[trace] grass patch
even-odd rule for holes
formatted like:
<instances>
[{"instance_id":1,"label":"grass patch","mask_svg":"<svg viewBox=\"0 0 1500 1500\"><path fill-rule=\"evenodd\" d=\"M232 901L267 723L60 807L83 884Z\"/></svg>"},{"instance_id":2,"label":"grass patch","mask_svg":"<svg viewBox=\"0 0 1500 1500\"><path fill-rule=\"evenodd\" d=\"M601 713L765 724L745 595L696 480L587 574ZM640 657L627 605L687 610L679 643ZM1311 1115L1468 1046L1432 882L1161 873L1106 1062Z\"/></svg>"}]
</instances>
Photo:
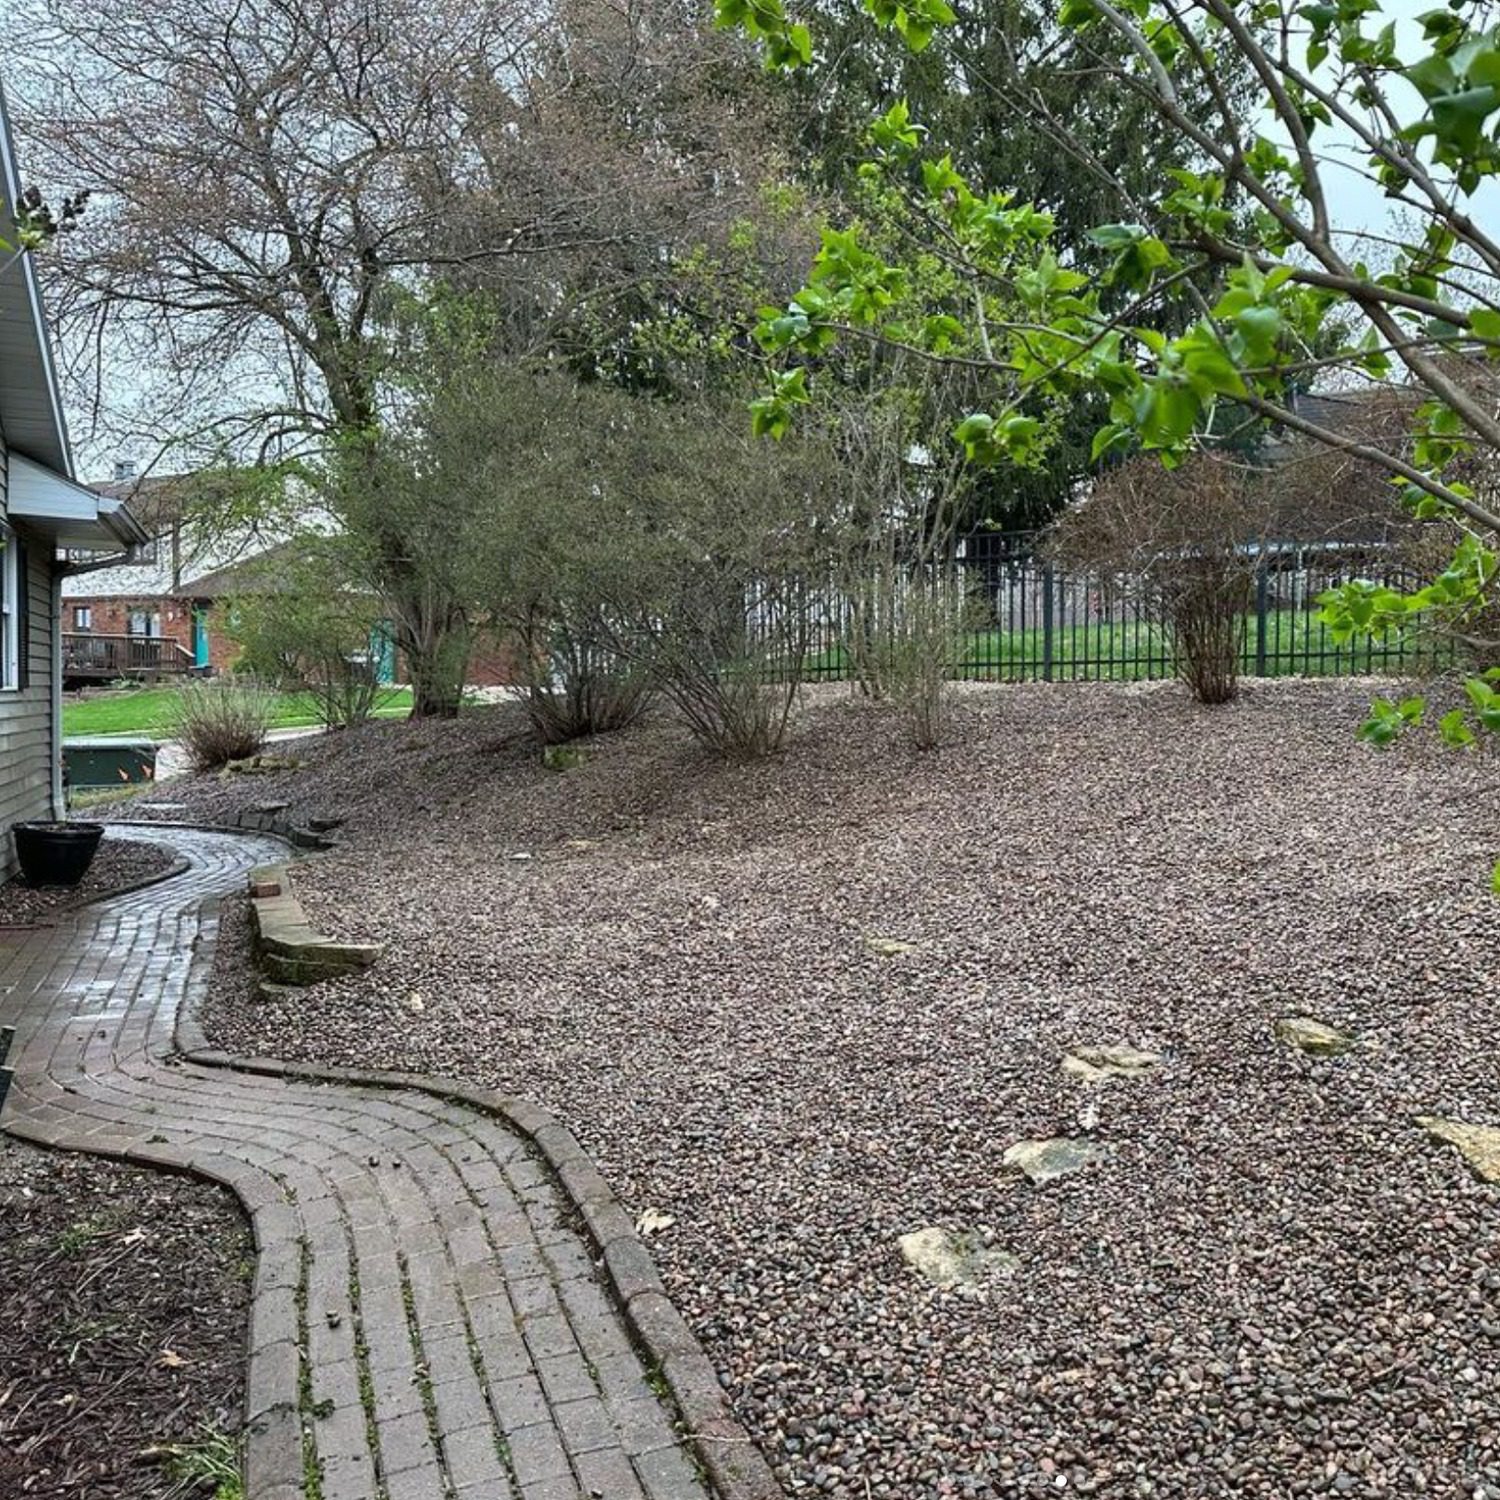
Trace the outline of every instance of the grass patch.
<instances>
[{"instance_id":1,"label":"grass patch","mask_svg":"<svg viewBox=\"0 0 1500 1500\"><path fill-rule=\"evenodd\" d=\"M67 807L74 812L125 801L154 789L155 783L150 780L117 787L87 788L68 788Z\"/></svg>"},{"instance_id":2,"label":"grass patch","mask_svg":"<svg viewBox=\"0 0 1500 1500\"><path fill-rule=\"evenodd\" d=\"M171 686L124 689L95 694L63 705L62 719L64 736L140 735L157 739L170 737L177 690ZM277 694L271 728L317 727L319 723L310 696L300 693ZM411 691L407 688L393 688L381 695L375 710L376 717L396 717L411 711Z\"/></svg>"},{"instance_id":3,"label":"grass patch","mask_svg":"<svg viewBox=\"0 0 1500 1500\"><path fill-rule=\"evenodd\" d=\"M240 1468L238 1446L235 1439L215 1430L206 1429L198 1439L189 1444L175 1444L163 1449L171 1478L179 1484L184 1495L202 1496L211 1484L212 1500L247 1500Z\"/></svg>"}]
</instances>

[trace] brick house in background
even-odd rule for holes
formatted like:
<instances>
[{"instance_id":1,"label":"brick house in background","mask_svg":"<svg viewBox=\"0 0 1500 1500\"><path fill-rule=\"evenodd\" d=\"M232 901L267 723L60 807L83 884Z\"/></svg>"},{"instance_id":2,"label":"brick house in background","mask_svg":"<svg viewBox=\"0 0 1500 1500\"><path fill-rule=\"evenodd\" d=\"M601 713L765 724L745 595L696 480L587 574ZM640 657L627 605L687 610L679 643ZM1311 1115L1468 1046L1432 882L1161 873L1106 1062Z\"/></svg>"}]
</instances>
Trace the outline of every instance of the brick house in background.
<instances>
[{"instance_id":1,"label":"brick house in background","mask_svg":"<svg viewBox=\"0 0 1500 1500\"><path fill-rule=\"evenodd\" d=\"M205 500L208 481L197 475L136 476L133 465L119 463L113 480L89 486L99 495L125 501L151 538L130 563L98 570L63 581L62 624L63 677L70 687L131 677L152 678L219 672L231 664L238 649L215 618L214 608L234 570L284 542L247 523L213 526Z\"/></svg>"},{"instance_id":2,"label":"brick house in background","mask_svg":"<svg viewBox=\"0 0 1500 1500\"><path fill-rule=\"evenodd\" d=\"M98 495L125 502L151 538L129 564L104 568L63 580L62 621L63 682L70 687L101 685L126 678L157 679L221 672L232 665L240 648L223 628L235 595L276 589L282 556L302 529L331 530L333 520L310 503L281 512L280 519L253 526L240 519L244 512L229 493L216 497L214 473L137 476L130 464L120 463L112 480L90 486ZM469 687L508 686L519 681L516 648L504 633L478 626L466 676ZM370 643L380 681L407 681L405 667L387 626Z\"/></svg>"}]
</instances>

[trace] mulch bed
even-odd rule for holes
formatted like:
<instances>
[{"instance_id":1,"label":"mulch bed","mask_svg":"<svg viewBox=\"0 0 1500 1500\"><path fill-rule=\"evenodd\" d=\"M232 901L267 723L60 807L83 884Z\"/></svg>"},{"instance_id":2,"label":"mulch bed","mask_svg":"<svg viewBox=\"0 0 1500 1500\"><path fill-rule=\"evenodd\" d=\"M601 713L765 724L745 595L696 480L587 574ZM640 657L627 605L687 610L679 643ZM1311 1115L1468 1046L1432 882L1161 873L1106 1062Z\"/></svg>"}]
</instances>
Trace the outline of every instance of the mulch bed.
<instances>
[{"instance_id":1,"label":"mulch bed","mask_svg":"<svg viewBox=\"0 0 1500 1500\"><path fill-rule=\"evenodd\" d=\"M214 1493L175 1476L161 1449L166 1445L202 1443L209 1433L232 1434L239 1423L253 1247L248 1227L229 1194L212 1186L80 1155L52 1153L0 1137L0 1496L67 1500L180 1500Z\"/></svg>"},{"instance_id":2,"label":"mulch bed","mask_svg":"<svg viewBox=\"0 0 1500 1500\"><path fill-rule=\"evenodd\" d=\"M82 882L76 887L31 887L20 876L0 884L0 927L33 925L60 917L87 903L165 872L172 866L175 857L171 851L159 845L122 838L107 838L102 842Z\"/></svg>"},{"instance_id":3,"label":"mulch bed","mask_svg":"<svg viewBox=\"0 0 1500 1500\"><path fill-rule=\"evenodd\" d=\"M298 893L321 929L390 944L375 970L284 999L252 1000L232 919L207 1022L217 1042L239 1051L453 1074L537 1099L567 1120L633 1210L671 1218L649 1240L671 1290L790 1494L866 1500L1078 1494L1184 1500L1315 1495L1500 1497L1500 1193L1413 1124L1426 1112L1498 1125L1496 902L1488 886L1500 839L1500 759L1446 752L1423 737L1381 756L1352 737L1376 684L1254 683L1236 705L1205 711L1172 686L980 688L961 696L950 742L931 756L909 750L893 715L824 693L781 758L738 768L708 761L664 718L595 744L578 770L548 772L507 710L446 725L381 725L309 751L307 769L275 788L296 810L346 817L340 849L298 868ZM901 1260L897 1236L932 1225L963 1232L1015 1258L975 1296L934 1288ZM1080 1174L1036 1188L1001 1160L1015 1142L1058 1135L1089 1139L1102 1157ZM1069 1048L1124 1042L1165 1056L1148 1077L1091 1086L1060 1067ZM1339 1027L1358 1041L1344 1057L1311 1059L1276 1037L1276 1018L1301 1013Z\"/></svg>"}]
</instances>

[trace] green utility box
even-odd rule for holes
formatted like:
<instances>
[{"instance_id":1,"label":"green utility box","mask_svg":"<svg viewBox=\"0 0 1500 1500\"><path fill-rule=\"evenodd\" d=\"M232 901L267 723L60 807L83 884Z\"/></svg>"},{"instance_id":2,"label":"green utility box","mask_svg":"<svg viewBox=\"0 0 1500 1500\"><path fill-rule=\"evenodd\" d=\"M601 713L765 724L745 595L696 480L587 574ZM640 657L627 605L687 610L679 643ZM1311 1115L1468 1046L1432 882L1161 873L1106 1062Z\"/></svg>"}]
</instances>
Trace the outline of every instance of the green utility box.
<instances>
[{"instance_id":1,"label":"green utility box","mask_svg":"<svg viewBox=\"0 0 1500 1500\"><path fill-rule=\"evenodd\" d=\"M125 740L113 738L68 738L63 741L63 782L70 790L112 788L149 782L155 778L157 746L150 740Z\"/></svg>"}]
</instances>

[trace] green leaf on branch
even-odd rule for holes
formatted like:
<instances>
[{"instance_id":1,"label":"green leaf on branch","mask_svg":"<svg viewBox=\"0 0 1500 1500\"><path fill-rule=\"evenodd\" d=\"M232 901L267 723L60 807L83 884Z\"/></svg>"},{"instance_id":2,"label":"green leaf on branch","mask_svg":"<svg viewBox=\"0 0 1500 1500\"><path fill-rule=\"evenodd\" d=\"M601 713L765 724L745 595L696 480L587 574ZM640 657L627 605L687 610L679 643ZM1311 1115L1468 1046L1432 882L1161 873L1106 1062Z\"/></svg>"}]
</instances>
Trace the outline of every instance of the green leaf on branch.
<instances>
[{"instance_id":1,"label":"green leaf on branch","mask_svg":"<svg viewBox=\"0 0 1500 1500\"><path fill-rule=\"evenodd\" d=\"M1369 715L1356 732L1357 739L1381 749L1389 747L1408 728L1420 723L1425 707L1424 699L1412 696L1396 704L1381 696L1372 703Z\"/></svg>"},{"instance_id":2,"label":"green leaf on branch","mask_svg":"<svg viewBox=\"0 0 1500 1500\"><path fill-rule=\"evenodd\" d=\"M803 366L794 370L772 372L772 392L751 402L752 433L758 437L783 438L790 429L793 406L807 404L811 399L806 387L807 371Z\"/></svg>"},{"instance_id":3,"label":"green leaf on branch","mask_svg":"<svg viewBox=\"0 0 1500 1500\"><path fill-rule=\"evenodd\" d=\"M1454 748L1465 748L1473 745L1476 741L1473 733L1468 726L1463 709L1453 709L1442 716L1439 722L1439 733L1444 743Z\"/></svg>"}]
</instances>

